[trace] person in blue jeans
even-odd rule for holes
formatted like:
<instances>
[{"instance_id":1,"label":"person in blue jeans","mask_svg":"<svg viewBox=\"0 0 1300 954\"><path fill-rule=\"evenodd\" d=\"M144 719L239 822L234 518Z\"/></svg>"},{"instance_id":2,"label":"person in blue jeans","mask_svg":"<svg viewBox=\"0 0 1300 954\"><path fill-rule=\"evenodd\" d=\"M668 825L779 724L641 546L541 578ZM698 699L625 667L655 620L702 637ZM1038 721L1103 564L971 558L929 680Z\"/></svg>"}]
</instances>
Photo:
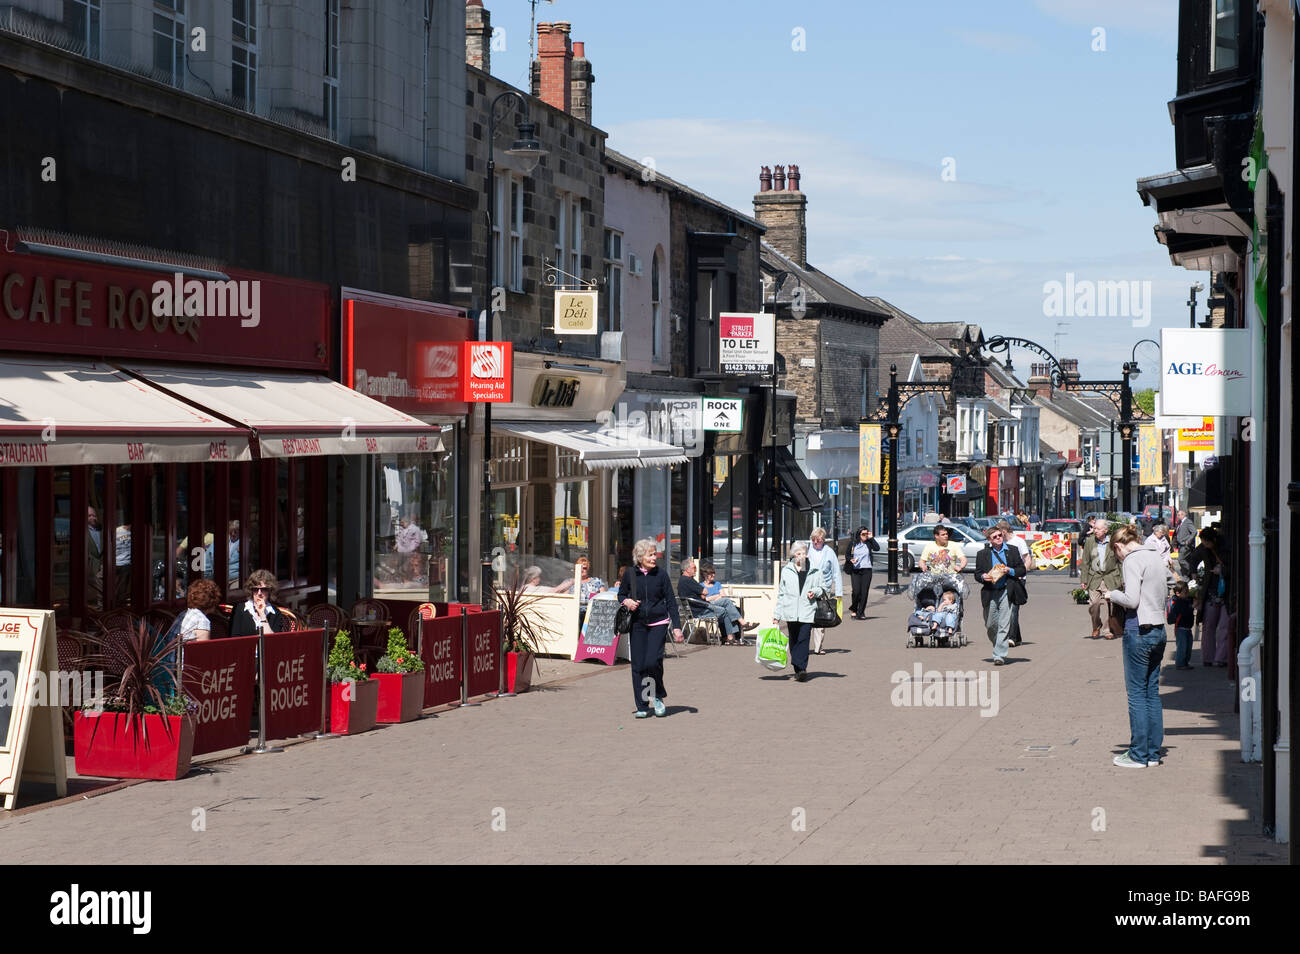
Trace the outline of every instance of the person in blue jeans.
<instances>
[{"instance_id":1,"label":"person in blue jeans","mask_svg":"<svg viewBox=\"0 0 1300 954\"><path fill-rule=\"evenodd\" d=\"M1192 646L1195 609L1187 583L1179 579L1174 585L1172 596L1169 602L1167 613L1167 622L1175 627L1176 644L1175 661L1175 668L1179 670L1189 670L1193 668L1190 662Z\"/></svg>"},{"instance_id":2,"label":"person in blue jeans","mask_svg":"<svg viewBox=\"0 0 1300 954\"><path fill-rule=\"evenodd\" d=\"M1129 524L1112 533L1111 544L1122 563L1124 589L1108 591L1107 599L1124 609L1123 659L1131 737L1129 750L1112 760L1116 766L1128 768L1156 767L1160 764L1159 752L1163 742L1163 715L1159 692L1159 673L1166 646L1165 617L1165 599L1170 578L1167 567L1156 551L1144 548L1137 527Z\"/></svg>"}]
</instances>

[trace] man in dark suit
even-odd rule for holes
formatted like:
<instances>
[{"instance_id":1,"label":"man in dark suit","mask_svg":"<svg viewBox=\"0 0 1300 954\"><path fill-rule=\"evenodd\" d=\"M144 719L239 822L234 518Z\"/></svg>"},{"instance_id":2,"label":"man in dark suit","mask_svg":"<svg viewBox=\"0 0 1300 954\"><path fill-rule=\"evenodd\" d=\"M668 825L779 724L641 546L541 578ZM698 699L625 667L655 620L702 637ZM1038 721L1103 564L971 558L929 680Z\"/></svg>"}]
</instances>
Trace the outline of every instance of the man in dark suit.
<instances>
[{"instance_id":1,"label":"man in dark suit","mask_svg":"<svg viewBox=\"0 0 1300 954\"><path fill-rule=\"evenodd\" d=\"M993 661L995 666L1004 665L1008 652L1008 636L1012 620L1012 607L1008 590L1009 579L1024 578L1025 569L1017 548L1008 544L1005 533L1000 527L994 526L985 531L989 544L976 555L975 577L982 582L981 599L988 637L993 646Z\"/></svg>"}]
</instances>

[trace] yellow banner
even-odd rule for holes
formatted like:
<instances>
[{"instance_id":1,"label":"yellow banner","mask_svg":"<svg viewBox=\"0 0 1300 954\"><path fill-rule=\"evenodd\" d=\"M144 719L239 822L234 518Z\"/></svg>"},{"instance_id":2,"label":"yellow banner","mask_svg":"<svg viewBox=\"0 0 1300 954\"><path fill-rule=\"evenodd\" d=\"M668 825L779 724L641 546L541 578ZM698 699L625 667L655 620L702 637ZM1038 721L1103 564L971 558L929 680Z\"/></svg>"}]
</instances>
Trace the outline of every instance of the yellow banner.
<instances>
[{"instance_id":1,"label":"yellow banner","mask_svg":"<svg viewBox=\"0 0 1300 954\"><path fill-rule=\"evenodd\" d=\"M1160 433L1154 425L1141 425L1139 431L1140 486L1154 486L1162 484L1163 460L1163 443Z\"/></svg>"},{"instance_id":2,"label":"yellow banner","mask_svg":"<svg viewBox=\"0 0 1300 954\"><path fill-rule=\"evenodd\" d=\"M881 484L881 425L860 424L859 433L859 483L864 484Z\"/></svg>"},{"instance_id":3,"label":"yellow banner","mask_svg":"<svg viewBox=\"0 0 1300 954\"><path fill-rule=\"evenodd\" d=\"M1202 428L1180 428L1177 432L1177 452L1196 451L1214 451L1214 417L1204 417Z\"/></svg>"}]
</instances>

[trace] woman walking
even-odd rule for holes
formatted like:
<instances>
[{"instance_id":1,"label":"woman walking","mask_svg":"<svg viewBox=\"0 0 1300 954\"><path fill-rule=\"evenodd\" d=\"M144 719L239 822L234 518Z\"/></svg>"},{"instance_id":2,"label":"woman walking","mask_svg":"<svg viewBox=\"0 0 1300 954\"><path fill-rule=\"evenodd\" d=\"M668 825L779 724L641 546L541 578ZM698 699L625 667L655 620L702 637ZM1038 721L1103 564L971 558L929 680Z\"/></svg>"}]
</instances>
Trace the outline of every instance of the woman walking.
<instances>
[{"instance_id":1,"label":"woman walking","mask_svg":"<svg viewBox=\"0 0 1300 954\"><path fill-rule=\"evenodd\" d=\"M789 561L781 570L777 600L774 612L775 622L786 622L791 659L795 672L795 681L806 681L812 627L818 597L828 592L822 572L817 568L810 567L807 545L795 542L790 548Z\"/></svg>"},{"instance_id":2,"label":"woman walking","mask_svg":"<svg viewBox=\"0 0 1300 954\"><path fill-rule=\"evenodd\" d=\"M1138 528L1126 524L1112 534L1112 546L1122 563L1124 586L1106 594L1111 604L1124 608L1123 658L1131 736L1130 750L1112 760L1116 766L1128 768L1154 767L1160 764L1159 751L1163 741L1163 715L1158 686L1160 669L1166 645L1165 610L1169 571L1157 551L1143 547Z\"/></svg>"},{"instance_id":3,"label":"woman walking","mask_svg":"<svg viewBox=\"0 0 1300 954\"><path fill-rule=\"evenodd\" d=\"M843 596L843 583L838 558L834 548L826 545L827 533L822 527L815 527L810 534L810 548L805 555L812 571L822 573L824 590L838 598ZM811 652L820 655L825 655L823 644L825 631L823 627L813 627L811 634Z\"/></svg>"},{"instance_id":4,"label":"woman walking","mask_svg":"<svg viewBox=\"0 0 1300 954\"><path fill-rule=\"evenodd\" d=\"M656 717L666 716L662 656L668 625L671 621L675 641L681 640L681 623L675 596L666 570L657 566L656 540L645 538L635 544L633 550L633 566L622 575L617 595L621 603L634 613L630 640L631 669L636 703L636 719L648 718L652 709Z\"/></svg>"},{"instance_id":5,"label":"woman walking","mask_svg":"<svg viewBox=\"0 0 1300 954\"><path fill-rule=\"evenodd\" d=\"M869 528L862 526L856 534L851 550L846 559L846 568L851 575L852 596L850 614L854 619L863 620L873 574L872 555L881 548Z\"/></svg>"}]
</instances>

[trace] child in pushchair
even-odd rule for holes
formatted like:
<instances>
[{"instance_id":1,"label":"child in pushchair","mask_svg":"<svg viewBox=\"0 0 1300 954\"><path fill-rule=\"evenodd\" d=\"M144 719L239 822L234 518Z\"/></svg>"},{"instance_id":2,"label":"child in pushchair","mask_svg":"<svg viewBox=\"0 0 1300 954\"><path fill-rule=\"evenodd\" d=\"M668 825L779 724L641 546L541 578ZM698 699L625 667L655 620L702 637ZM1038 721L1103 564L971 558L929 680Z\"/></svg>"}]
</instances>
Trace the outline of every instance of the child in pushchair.
<instances>
[{"instance_id":1,"label":"child in pushchair","mask_svg":"<svg viewBox=\"0 0 1300 954\"><path fill-rule=\"evenodd\" d=\"M962 646L967 642L961 630L962 608L965 586L960 576L949 574L927 574L913 577L911 591L916 611L909 617L907 647L922 646L928 642L931 647L942 645Z\"/></svg>"}]
</instances>

